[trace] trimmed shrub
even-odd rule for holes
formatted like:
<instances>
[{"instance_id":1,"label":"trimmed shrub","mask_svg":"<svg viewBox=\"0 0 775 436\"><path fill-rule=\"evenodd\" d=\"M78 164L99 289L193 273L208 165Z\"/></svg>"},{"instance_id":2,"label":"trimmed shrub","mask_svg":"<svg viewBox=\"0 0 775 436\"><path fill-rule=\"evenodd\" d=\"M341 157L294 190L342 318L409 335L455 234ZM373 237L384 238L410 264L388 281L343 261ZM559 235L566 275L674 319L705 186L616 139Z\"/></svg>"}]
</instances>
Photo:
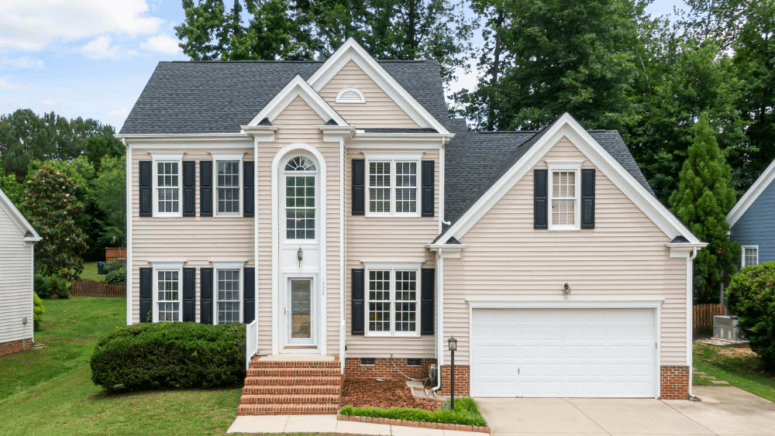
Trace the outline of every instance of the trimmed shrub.
<instances>
[{"instance_id":1,"label":"trimmed shrub","mask_svg":"<svg viewBox=\"0 0 775 436\"><path fill-rule=\"evenodd\" d=\"M775 262L769 262L756 266L746 267L733 277L726 294L727 306L732 314L739 318L739 326L744 336L749 340L751 349L761 357L764 363L764 369L768 372L775 372Z\"/></svg>"},{"instance_id":2,"label":"trimmed shrub","mask_svg":"<svg viewBox=\"0 0 775 436\"><path fill-rule=\"evenodd\" d=\"M42 299L36 294L38 293L33 293L34 307L34 312L33 316L34 324L34 330L38 330L43 320L44 308L42 303Z\"/></svg>"},{"instance_id":3,"label":"trimmed shrub","mask_svg":"<svg viewBox=\"0 0 775 436\"><path fill-rule=\"evenodd\" d=\"M50 294L50 289L48 279L41 274L34 274L34 292L41 298L48 298Z\"/></svg>"},{"instance_id":4,"label":"trimmed shrub","mask_svg":"<svg viewBox=\"0 0 775 436\"><path fill-rule=\"evenodd\" d=\"M52 296L56 296L64 299L69 298L69 287L66 282L54 276L44 276L41 274L34 274L34 292L37 293L40 298L48 298Z\"/></svg>"},{"instance_id":5,"label":"trimmed shrub","mask_svg":"<svg viewBox=\"0 0 775 436\"><path fill-rule=\"evenodd\" d=\"M487 427L486 422L479 411L477 405L473 399L469 398L456 398L454 411L445 409L443 406L432 412L420 409L402 408L381 409L368 407L358 408L348 405L340 409L339 413L343 415L371 417L412 421L480 426ZM448 399L445 404L449 403Z\"/></svg>"},{"instance_id":6,"label":"trimmed shrub","mask_svg":"<svg viewBox=\"0 0 775 436\"><path fill-rule=\"evenodd\" d=\"M186 322L178 323L139 324L118 328L100 339L91 358L92 381L110 392L123 389L139 390L197 388L209 388L240 385L246 376L245 363L245 328L243 324L209 325Z\"/></svg>"},{"instance_id":7,"label":"trimmed shrub","mask_svg":"<svg viewBox=\"0 0 775 436\"><path fill-rule=\"evenodd\" d=\"M115 261L110 261L105 264L103 268L106 274L110 274L110 273L121 269L125 269L126 265L124 262L120 262L113 260Z\"/></svg>"},{"instance_id":8,"label":"trimmed shrub","mask_svg":"<svg viewBox=\"0 0 775 436\"><path fill-rule=\"evenodd\" d=\"M126 282L126 276L127 272L125 268L119 268L119 269L109 272L105 278L105 282L109 284L113 284Z\"/></svg>"}]
</instances>

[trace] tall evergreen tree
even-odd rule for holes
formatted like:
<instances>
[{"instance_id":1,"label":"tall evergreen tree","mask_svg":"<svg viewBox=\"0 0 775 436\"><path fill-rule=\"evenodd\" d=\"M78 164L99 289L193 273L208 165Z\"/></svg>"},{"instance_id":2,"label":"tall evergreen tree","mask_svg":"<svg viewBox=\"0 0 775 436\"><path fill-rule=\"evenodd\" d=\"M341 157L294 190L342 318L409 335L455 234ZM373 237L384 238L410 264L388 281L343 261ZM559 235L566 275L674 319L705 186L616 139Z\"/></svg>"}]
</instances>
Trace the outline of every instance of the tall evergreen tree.
<instances>
[{"instance_id":1,"label":"tall evergreen tree","mask_svg":"<svg viewBox=\"0 0 775 436\"><path fill-rule=\"evenodd\" d=\"M688 155L679 176L679 187L670 197L671 209L699 239L710 244L700 251L695 261L695 287L699 300L705 302L717 301L722 283L728 285L737 268L734 263L740 253L739 243L730 241L727 236L729 226L726 220L726 214L735 203L735 194L731 182L731 170L719 148L707 114L703 113L694 127L694 141L688 150Z\"/></svg>"}]
</instances>

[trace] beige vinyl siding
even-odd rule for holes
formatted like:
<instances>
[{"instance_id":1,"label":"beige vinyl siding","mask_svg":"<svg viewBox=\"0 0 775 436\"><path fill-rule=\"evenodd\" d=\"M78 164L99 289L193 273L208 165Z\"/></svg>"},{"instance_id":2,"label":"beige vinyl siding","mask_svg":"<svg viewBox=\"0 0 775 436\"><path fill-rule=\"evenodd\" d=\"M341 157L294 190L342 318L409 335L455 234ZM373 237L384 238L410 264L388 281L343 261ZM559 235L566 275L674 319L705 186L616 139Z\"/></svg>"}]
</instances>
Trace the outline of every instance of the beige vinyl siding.
<instances>
[{"instance_id":1,"label":"beige vinyl siding","mask_svg":"<svg viewBox=\"0 0 775 436\"><path fill-rule=\"evenodd\" d=\"M0 205L0 343L29 339L33 337L33 284L32 261L33 245L24 241L25 232L19 228L6 210ZM27 317L27 325L22 322L24 317Z\"/></svg>"},{"instance_id":2,"label":"beige vinyl siding","mask_svg":"<svg viewBox=\"0 0 775 436\"><path fill-rule=\"evenodd\" d=\"M152 160L148 149L132 149L132 302L133 323L139 322L139 267L152 267L149 261L185 261L184 268L197 268L196 281L196 322L200 320L200 303L199 299L200 281L200 268L212 268L211 261L247 261L244 267L254 267L254 229L253 218L233 217L200 217L200 184L199 163L196 164L195 196L196 210L196 217L139 217L139 161ZM182 158L183 161L212 161L211 147L194 143L186 151ZM253 161L253 150L251 142L249 147L224 149L220 148L216 151L244 152L243 161ZM215 199L215 187L212 195Z\"/></svg>"},{"instance_id":3,"label":"beige vinyl siding","mask_svg":"<svg viewBox=\"0 0 775 436\"><path fill-rule=\"evenodd\" d=\"M353 61L349 61L318 93L350 124L360 128L418 128L419 126ZM336 98L339 92L347 88L356 88L364 95L365 103L336 103Z\"/></svg>"},{"instance_id":4,"label":"beige vinyl siding","mask_svg":"<svg viewBox=\"0 0 775 436\"><path fill-rule=\"evenodd\" d=\"M272 310L272 266L271 189L272 163L279 151L290 144L302 143L316 148L324 158L327 172L325 213L327 226L326 251L327 262L326 277L326 327L327 355L339 355L339 264L340 243L339 230L340 223L339 196L340 185L339 154L339 143L323 142L321 132L318 127L326 122L298 96L272 121L273 125L278 127L274 142L260 143L256 164L258 168L256 217L258 221L259 256L258 263L259 285L258 293L259 303L258 317L259 321L259 354L272 354L272 321L280 322L277 316L273 317Z\"/></svg>"},{"instance_id":5,"label":"beige vinyl siding","mask_svg":"<svg viewBox=\"0 0 775 436\"><path fill-rule=\"evenodd\" d=\"M403 262L423 262L423 268L435 268L433 254L425 246L438 235L439 199L439 150L425 150L420 160L434 160L435 178L435 217L369 217L352 215L352 205L349 197L346 203L346 322L347 357L357 358L362 357L384 358L393 355L397 358L435 358L434 336L428 335L417 337L368 337L364 335L352 335L351 297L352 269L364 268L362 261ZM346 180L352 180L352 159L365 158L360 149L348 149L346 163Z\"/></svg>"},{"instance_id":6,"label":"beige vinyl siding","mask_svg":"<svg viewBox=\"0 0 775 436\"><path fill-rule=\"evenodd\" d=\"M571 298L594 297L604 299L665 299L661 309L661 365L686 365L686 258L669 258L668 237L598 169L596 173L596 229L573 231L533 230L533 172L529 171L460 241L466 245L460 259L444 259L444 337L454 336L460 340L455 362L469 364L469 307L465 299L490 298L515 299L556 298L561 296L563 283L568 282L572 289ZM585 156L564 138L547 153L544 160L581 160ZM585 161L581 168L594 168L589 161ZM543 160L535 168L548 168ZM449 362L448 351L444 362Z\"/></svg>"}]
</instances>

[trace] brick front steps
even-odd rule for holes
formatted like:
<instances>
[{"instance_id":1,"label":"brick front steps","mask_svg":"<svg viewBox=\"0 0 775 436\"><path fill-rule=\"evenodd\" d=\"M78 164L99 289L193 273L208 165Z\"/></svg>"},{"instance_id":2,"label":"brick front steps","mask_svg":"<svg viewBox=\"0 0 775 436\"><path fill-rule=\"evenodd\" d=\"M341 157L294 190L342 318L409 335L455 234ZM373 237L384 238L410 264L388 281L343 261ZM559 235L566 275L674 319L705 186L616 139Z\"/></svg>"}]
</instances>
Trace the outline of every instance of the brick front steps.
<instances>
[{"instance_id":1,"label":"brick front steps","mask_svg":"<svg viewBox=\"0 0 775 436\"><path fill-rule=\"evenodd\" d=\"M237 415L304 415L337 414L340 407L342 380L339 361L282 361L262 359L254 356L248 369Z\"/></svg>"}]
</instances>

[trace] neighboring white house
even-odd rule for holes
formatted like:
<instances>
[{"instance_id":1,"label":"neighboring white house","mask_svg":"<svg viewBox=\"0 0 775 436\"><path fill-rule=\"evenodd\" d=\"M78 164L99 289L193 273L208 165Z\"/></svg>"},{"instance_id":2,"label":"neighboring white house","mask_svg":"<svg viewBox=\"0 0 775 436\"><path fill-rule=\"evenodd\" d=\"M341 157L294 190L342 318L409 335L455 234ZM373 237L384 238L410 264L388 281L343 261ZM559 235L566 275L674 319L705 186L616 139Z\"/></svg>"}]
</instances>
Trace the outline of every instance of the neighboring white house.
<instances>
[{"instance_id":1,"label":"neighboring white house","mask_svg":"<svg viewBox=\"0 0 775 436\"><path fill-rule=\"evenodd\" d=\"M0 356L30 348L34 338L33 325L33 288L34 266L34 243L42 239L2 190L0 190Z\"/></svg>"}]
</instances>

